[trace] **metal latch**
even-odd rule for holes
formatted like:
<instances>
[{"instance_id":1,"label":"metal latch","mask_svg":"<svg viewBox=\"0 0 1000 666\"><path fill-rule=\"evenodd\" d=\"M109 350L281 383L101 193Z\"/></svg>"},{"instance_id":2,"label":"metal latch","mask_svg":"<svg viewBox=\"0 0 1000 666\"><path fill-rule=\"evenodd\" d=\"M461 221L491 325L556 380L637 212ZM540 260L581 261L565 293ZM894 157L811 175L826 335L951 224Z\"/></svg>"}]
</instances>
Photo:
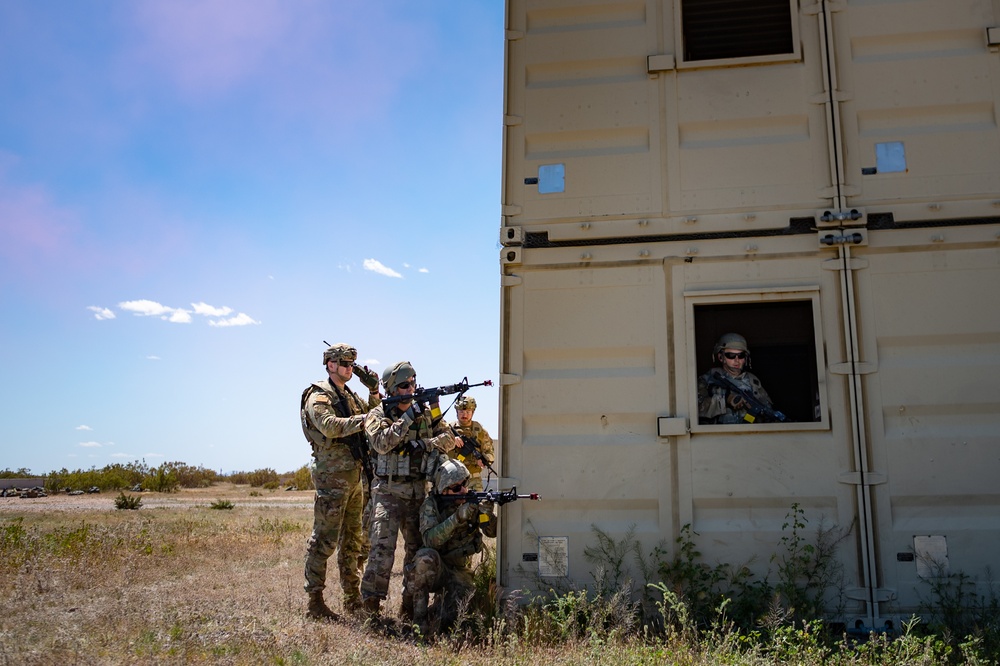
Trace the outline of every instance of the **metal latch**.
<instances>
[{"instance_id":1,"label":"metal latch","mask_svg":"<svg viewBox=\"0 0 1000 666\"><path fill-rule=\"evenodd\" d=\"M855 221L861 219L864 214L857 209L852 209L849 211L835 211L825 210L820 216L820 222L832 222Z\"/></svg>"},{"instance_id":2,"label":"metal latch","mask_svg":"<svg viewBox=\"0 0 1000 666\"><path fill-rule=\"evenodd\" d=\"M828 246L850 244L860 244L864 242L864 235L858 232L852 232L854 233L840 234L826 234L820 238L820 243Z\"/></svg>"}]
</instances>

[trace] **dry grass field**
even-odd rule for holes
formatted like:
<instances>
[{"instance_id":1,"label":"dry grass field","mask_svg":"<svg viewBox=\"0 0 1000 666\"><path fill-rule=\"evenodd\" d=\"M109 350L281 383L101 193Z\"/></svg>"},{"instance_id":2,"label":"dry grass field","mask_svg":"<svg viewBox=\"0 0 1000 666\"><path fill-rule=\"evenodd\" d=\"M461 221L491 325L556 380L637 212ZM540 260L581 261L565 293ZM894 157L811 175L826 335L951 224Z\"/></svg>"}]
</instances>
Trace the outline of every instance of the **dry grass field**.
<instances>
[{"instance_id":1,"label":"dry grass field","mask_svg":"<svg viewBox=\"0 0 1000 666\"><path fill-rule=\"evenodd\" d=\"M882 635L870 643L848 642L833 648L801 624L776 628L766 640L718 628L705 633L681 621L681 631L653 634L629 621L628 606L574 592L517 613L503 613L477 636L472 628L426 641L404 630L396 617L401 587L399 550L384 623L374 626L346 615L337 623L307 620L302 561L312 522L312 491L253 490L247 486L223 485L169 494L143 493L140 510L116 510L114 494L0 499L0 666L87 664L386 664L392 666L510 664L541 666L569 664L840 664L999 664L994 632L968 639L957 649L933 635L905 635L893 641ZM335 565L330 567L327 594L329 606L342 613ZM232 503L232 509L210 508L220 500Z\"/></svg>"},{"instance_id":2,"label":"dry grass field","mask_svg":"<svg viewBox=\"0 0 1000 666\"><path fill-rule=\"evenodd\" d=\"M0 591L3 611L0 615L0 664L136 664L165 663L286 664L459 664L497 663L497 655L468 650L447 642L425 646L413 638L395 637L350 618L340 623L318 622L305 618L306 597L302 589L304 546L311 530L312 491L253 491L245 486L224 485L170 494L142 493L142 507L136 511L114 509L114 493L77 496L57 495L38 499L0 498ZM336 566L331 566L327 594L329 606L341 612ZM401 582L397 565L390 592L389 617L397 612ZM230 511L209 508L220 498L236 505ZM523 661L513 653L501 661L516 663Z\"/></svg>"}]
</instances>

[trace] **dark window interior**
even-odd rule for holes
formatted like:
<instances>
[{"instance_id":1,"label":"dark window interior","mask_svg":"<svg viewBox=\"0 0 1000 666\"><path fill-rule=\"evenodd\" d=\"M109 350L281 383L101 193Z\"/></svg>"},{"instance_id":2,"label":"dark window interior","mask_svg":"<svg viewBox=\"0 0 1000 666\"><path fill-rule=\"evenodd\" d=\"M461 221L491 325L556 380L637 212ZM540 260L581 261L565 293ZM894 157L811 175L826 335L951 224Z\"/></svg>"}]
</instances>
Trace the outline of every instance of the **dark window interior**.
<instances>
[{"instance_id":1,"label":"dark window interior","mask_svg":"<svg viewBox=\"0 0 1000 666\"><path fill-rule=\"evenodd\" d=\"M682 26L684 45L684 60L688 62L729 58L750 57L793 53L794 49L791 12L788 0L682 0Z\"/></svg>"},{"instance_id":2,"label":"dark window interior","mask_svg":"<svg viewBox=\"0 0 1000 666\"><path fill-rule=\"evenodd\" d=\"M815 335L813 323L812 301L783 301L774 303L756 303L696 305L694 309L697 363L697 372L699 376L717 364L712 357L714 343L724 334L730 332L738 333L746 338L750 350L751 366L750 371L758 377L773 401L775 409L785 412L790 421L801 422L818 421L818 384Z\"/></svg>"}]
</instances>

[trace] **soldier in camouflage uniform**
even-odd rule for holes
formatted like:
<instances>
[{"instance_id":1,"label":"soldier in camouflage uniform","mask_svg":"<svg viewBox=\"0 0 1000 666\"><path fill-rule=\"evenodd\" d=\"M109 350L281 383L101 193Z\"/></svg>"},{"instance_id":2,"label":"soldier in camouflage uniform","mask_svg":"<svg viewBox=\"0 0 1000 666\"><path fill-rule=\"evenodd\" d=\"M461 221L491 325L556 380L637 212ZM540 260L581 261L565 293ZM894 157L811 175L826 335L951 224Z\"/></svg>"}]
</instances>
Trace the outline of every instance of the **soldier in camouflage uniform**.
<instances>
[{"instance_id":1,"label":"soldier in camouflage uniform","mask_svg":"<svg viewBox=\"0 0 1000 666\"><path fill-rule=\"evenodd\" d=\"M433 493L426 498L420 508L420 527L424 548L418 550L412 563L404 568L404 584L412 591L414 602L413 620L425 636L431 626L430 617L439 620L442 628L447 628L456 620L460 605L473 594L475 589L474 574L471 564L472 555L483 550L483 534L494 539L497 529L497 519L492 502L468 503L464 500L447 500L442 498L469 492L466 484L469 479L469 470L456 460L448 460L441 465L435 475ZM435 605L428 611L429 595L435 593Z\"/></svg>"},{"instance_id":2,"label":"soldier in camouflage uniform","mask_svg":"<svg viewBox=\"0 0 1000 666\"><path fill-rule=\"evenodd\" d=\"M314 506L314 529L308 542L305 563L305 589L309 597L308 615L315 618L337 618L323 601L328 560L336 548L345 610L355 610L361 607L359 564L368 551L367 537L362 530L362 514L367 498L366 484L359 456L368 447L363 432L364 414L381 400L377 374L356 365L357 350L347 344L339 343L328 348L322 357L329 377L312 384L302 393L300 415L303 431L312 448L313 463L312 478L316 491ZM369 397L366 403L346 385L356 369L361 380L369 389Z\"/></svg>"},{"instance_id":3,"label":"soldier in camouflage uniform","mask_svg":"<svg viewBox=\"0 0 1000 666\"><path fill-rule=\"evenodd\" d=\"M492 465L495 460L493 440L479 422L472 420L477 405L474 398L464 395L456 402L456 409L458 420L451 425L466 444L476 444L484 458ZM469 483L469 488L476 491L483 491L482 474L483 466L478 458L474 455L467 455L456 450L452 455L467 467L471 476Z\"/></svg>"},{"instance_id":4,"label":"soldier in camouflage uniform","mask_svg":"<svg viewBox=\"0 0 1000 666\"><path fill-rule=\"evenodd\" d=\"M725 333L716 343L713 349L713 359L721 365L711 369L699 378L697 389L699 414L699 424L741 424L753 421L747 417L748 411L746 401L736 393L711 383L709 378L713 375L727 378L767 407L773 406L771 399L756 376L748 371L751 365L750 354L746 339L737 333Z\"/></svg>"},{"instance_id":5,"label":"soldier in camouflage uniform","mask_svg":"<svg viewBox=\"0 0 1000 666\"><path fill-rule=\"evenodd\" d=\"M399 531L403 534L405 545L404 565L409 564L420 545L419 509L426 495L427 480L457 442L444 422L434 425L428 408L408 400L386 408L383 404L373 407L365 419L365 431L375 458L375 477L373 483L373 508L370 534L371 548L361 585L365 611L372 615L379 613L381 600L386 599ZM404 361L387 368L381 377L389 397L413 395L416 387L416 374L410 362ZM412 619L412 596L405 586L399 615L406 620Z\"/></svg>"}]
</instances>

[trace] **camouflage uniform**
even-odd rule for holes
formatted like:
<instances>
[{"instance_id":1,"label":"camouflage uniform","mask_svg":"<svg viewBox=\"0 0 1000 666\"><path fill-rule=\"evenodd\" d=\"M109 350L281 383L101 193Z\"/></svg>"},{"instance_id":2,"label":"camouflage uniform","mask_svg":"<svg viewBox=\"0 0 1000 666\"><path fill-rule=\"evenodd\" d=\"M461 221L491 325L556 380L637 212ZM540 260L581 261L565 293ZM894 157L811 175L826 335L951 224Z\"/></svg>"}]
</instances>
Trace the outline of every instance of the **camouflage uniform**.
<instances>
[{"instance_id":1,"label":"camouflage uniform","mask_svg":"<svg viewBox=\"0 0 1000 666\"><path fill-rule=\"evenodd\" d=\"M772 402L758 378L750 372L744 372L736 377L730 376L723 368L713 368L699 378L698 383L698 399L700 423L707 424L728 424L747 423L744 419L747 413L745 407L738 410L733 409L726 401L727 389L714 385L709 385L707 379L709 375L727 378L739 387L759 400L767 406L771 408Z\"/></svg>"},{"instance_id":2,"label":"camouflage uniform","mask_svg":"<svg viewBox=\"0 0 1000 666\"><path fill-rule=\"evenodd\" d=\"M428 629L426 605L429 593L435 593L435 602L429 612L431 617L438 617L443 627L450 626L457 617L460 604L474 593L475 587L471 556L483 550L483 535L495 539L497 530L497 519L492 505L475 507L470 519L463 519L464 513L457 502L441 499L442 495L435 491L425 499L420 508L420 529L424 546L415 555L412 564L404 568L404 584L414 596L415 608L414 619L425 634Z\"/></svg>"},{"instance_id":3,"label":"camouflage uniform","mask_svg":"<svg viewBox=\"0 0 1000 666\"><path fill-rule=\"evenodd\" d=\"M300 413L303 430L312 447L313 462L312 479L316 489L313 532L308 542L305 560L305 591L311 595L324 591L328 558L338 549L338 565L345 609L360 604L360 565L368 550L367 536L362 529L362 517L367 495L361 464L352 455L348 442L352 436L357 444L366 446L363 435L364 414L380 401L378 394L374 392L366 403L346 385L342 390L327 379L312 384L303 392Z\"/></svg>"},{"instance_id":4,"label":"camouflage uniform","mask_svg":"<svg viewBox=\"0 0 1000 666\"><path fill-rule=\"evenodd\" d=\"M473 421L467 426L463 426L457 420L451 425L462 441L476 442L482 454L491 465L495 462L495 458L493 440L479 422ZM482 474L483 467L479 459L473 455L465 456L457 450L451 455L457 460L463 463L472 475L469 482L469 488L476 491L483 491Z\"/></svg>"},{"instance_id":5,"label":"camouflage uniform","mask_svg":"<svg viewBox=\"0 0 1000 666\"><path fill-rule=\"evenodd\" d=\"M758 378L748 371L751 363L748 343L742 335L730 332L722 335L713 347L713 361L719 362L723 367L713 368L699 377L697 388L699 423L706 424L733 424L753 422L753 418L746 419L748 412L741 398L733 401L738 395L721 386L709 383L711 380L721 378L727 379L766 406L771 408L772 402Z\"/></svg>"},{"instance_id":6,"label":"camouflage uniform","mask_svg":"<svg viewBox=\"0 0 1000 666\"><path fill-rule=\"evenodd\" d=\"M378 612L378 600L387 598L391 570L393 566L398 534L402 532L405 544L404 566L410 562L420 545L419 508L425 497L428 478L456 443L444 422L433 425L429 410L424 409L415 415L413 407L403 412L393 405L387 414L382 404L372 408L365 419L365 429L371 450L375 456L375 477L373 483L373 509L370 533L371 549L361 584L362 597L369 612ZM401 613L405 616L412 613L412 597L404 585ZM387 381L388 369L382 378L391 396L394 386Z\"/></svg>"}]
</instances>

